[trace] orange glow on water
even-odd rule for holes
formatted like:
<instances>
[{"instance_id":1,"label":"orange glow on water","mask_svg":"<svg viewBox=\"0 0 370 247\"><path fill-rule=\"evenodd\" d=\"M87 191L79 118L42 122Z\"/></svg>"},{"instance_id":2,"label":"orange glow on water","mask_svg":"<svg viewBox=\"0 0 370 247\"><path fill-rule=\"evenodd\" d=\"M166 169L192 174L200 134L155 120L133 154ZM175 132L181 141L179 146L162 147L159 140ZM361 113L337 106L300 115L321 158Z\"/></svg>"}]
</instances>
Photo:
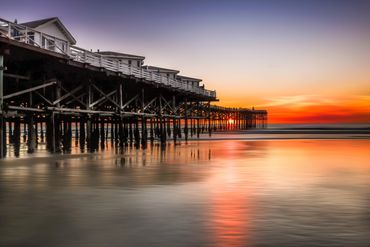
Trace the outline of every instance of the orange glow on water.
<instances>
[{"instance_id":1,"label":"orange glow on water","mask_svg":"<svg viewBox=\"0 0 370 247\"><path fill-rule=\"evenodd\" d=\"M223 247L232 246L245 246L248 242L248 237L247 233L249 228L247 219L249 214L248 201L244 194L237 190L231 190L218 193L210 200L210 227L213 231L213 239L215 246Z\"/></svg>"}]
</instances>

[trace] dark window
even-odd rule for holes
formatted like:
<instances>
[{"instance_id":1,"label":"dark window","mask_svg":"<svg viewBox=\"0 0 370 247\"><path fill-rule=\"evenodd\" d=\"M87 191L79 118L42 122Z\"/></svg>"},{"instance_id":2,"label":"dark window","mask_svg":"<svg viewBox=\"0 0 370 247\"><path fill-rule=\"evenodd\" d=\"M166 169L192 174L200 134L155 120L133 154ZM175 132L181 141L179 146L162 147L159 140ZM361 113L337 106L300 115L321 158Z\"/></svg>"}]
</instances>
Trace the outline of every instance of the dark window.
<instances>
[{"instance_id":1,"label":"dark window","mask_svg":"<svg viewBox=\"0 0 370 247\"><path fill-rule=\"evenodd\" d=\"M132 65L132 61L130 60L128 60L128 65L131 66Z\"/></svg>"},{"instance_id":2,"label":"dark window","mask_svg":"<svg viewBox=\"0 0 370 247\"><path fill-rule=\"evenodd\" d=\"M35 41L35 36L34 32L29 32L28 35L29 41L28 39L29 44L34 45L35 44L34 39Z\"/></svg>"},{"instance_id":3,"label":"dark window","mask_svg":"<svg viewBox=\"0 0 370 247\"><path fill-rule=\"evenodd\" d=\"M48 40L47 43L48 47L46 48L50 50L55 50L55 44L54 40Z\"/></svg>"},{"instance_id":4,"label":"dark window","mask_svg":"<svg viewBox=\"0 0 370 247\"><path fill-rule=\"evenodd\" d=\"M137 67L140 67L141 66L141 62L139 61L137 61Z\"/></svg>"}]
</instances>

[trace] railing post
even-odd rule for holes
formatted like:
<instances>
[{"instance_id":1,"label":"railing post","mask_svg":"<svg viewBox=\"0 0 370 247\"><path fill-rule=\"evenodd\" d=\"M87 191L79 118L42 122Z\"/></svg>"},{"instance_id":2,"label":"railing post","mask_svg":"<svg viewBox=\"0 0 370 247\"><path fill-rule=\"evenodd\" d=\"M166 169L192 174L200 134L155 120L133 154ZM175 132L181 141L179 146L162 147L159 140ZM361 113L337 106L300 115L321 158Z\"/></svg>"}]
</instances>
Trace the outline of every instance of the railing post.
<instances>
[{"instance_id":1,"label":"railing post","mask_svg":"<svg viewBox=\"0 0 370 247\"><path fill-rule=\"evenodd\" d=\"M68 56L70 57L71 55L70 44L68 41L66 44L66 51L65 51Z\"/></svg>"},{"instance_id":2,"label":"railing post","mask_svg":"<svg viewBox=\"0 0 370 247\"><path fill-rule=\"evenodd\" d=\"M41 48L45 48L43 42L44 38L43 37L43 33L40 33L40 46Z\"/></svg>"},{"instance_id":3,"label":"railing post","mask_svg":"<svg viewBox=\"0 0 370 247\"><path fill-rule=\"evenodd\" d=\"M28 44L29 43L28 40L28 29L26 26L25 31L25 43Z\"/></svg>"},{"instance_id":4,"label":"railing post","mask_svg":"<svg viewBox=\"0 0 370 247\"><path fill-rule=\"evenodd\" d=\"M11 25L12 24L8 23L8 38L11 38Z\"/></svg>"},{"instance_id":5,"label":"railing post","mask_svg":"<svg viewBox=\"0 0 370 247\"><path fill-rule=\"evenodd\" d=\"M56 39L57 38L53 37L54 46L53 47L53 51L58 52Z\"/></svg>"}]
</instances>

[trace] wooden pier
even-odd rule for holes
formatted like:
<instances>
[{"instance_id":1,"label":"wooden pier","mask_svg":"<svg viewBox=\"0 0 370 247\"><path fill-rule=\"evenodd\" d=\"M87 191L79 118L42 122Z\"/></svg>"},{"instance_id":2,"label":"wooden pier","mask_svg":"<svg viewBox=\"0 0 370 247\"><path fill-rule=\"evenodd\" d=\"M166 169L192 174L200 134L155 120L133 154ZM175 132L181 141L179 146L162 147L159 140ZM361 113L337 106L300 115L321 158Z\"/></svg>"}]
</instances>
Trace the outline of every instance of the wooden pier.
<instances>
[{"instance_id":1,"label":"wooden pier","mask_svg":"<svg viewBox=\"0 0 370 247\"><path fill-rule=\"evenodd\" d=\"M146 148L147 143L159 142L163 145L170 139L175 142L218 131L258 128L265 128L267 124L267 112L262 110L220 107L210 104L217 101L216 92L207 89L200 85L201 80L178 75L179 71L149 66L141 66L145 57L112 52L93 52L74 46L74 39L57 17L24 24L19 24L0 19L0 157L6 157L7 145L14 145L15 156L19 155L19 147L21 143L27 143L27 150L30 154L35 151L39 143L46 143L46 148L51 152L70 152L73 140L82 149L93 152L105 148L108 142L117 147L132 146ZM46 24L56 28L58 37L40 31Z\"/></svg>"}]
</instances>

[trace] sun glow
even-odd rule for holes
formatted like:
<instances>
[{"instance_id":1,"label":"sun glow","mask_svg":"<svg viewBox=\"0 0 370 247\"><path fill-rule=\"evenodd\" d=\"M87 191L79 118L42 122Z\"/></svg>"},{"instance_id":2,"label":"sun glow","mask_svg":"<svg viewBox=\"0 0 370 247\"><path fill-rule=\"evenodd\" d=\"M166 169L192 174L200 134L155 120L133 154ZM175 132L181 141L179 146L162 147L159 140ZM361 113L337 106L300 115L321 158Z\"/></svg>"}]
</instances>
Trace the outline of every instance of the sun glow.
<instances>
[{"instance_id":1,"label":"sun glow","mask_svg":"<svg viewBox=\"0 0 370 247\"><path fill-rule=\"evenodd\" d=\"M235 120L231 118L230 119L229 117L228 122L230 125L233 124L234 124Z\"/></svg>"}]
</instances>

